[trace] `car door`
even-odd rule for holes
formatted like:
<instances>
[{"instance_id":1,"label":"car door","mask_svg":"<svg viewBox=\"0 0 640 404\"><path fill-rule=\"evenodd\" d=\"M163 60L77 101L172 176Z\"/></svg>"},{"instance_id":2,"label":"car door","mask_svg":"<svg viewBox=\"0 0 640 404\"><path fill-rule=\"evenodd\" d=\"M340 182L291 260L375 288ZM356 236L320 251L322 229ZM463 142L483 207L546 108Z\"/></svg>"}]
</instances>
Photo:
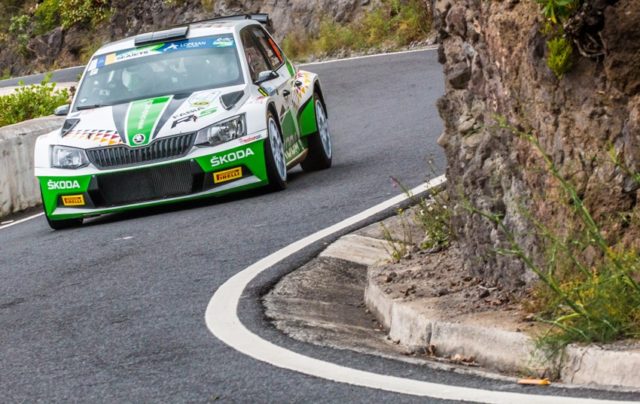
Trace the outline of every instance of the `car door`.
<instances>
[{"instance_id":1,"label":"car door","mask_svg":"<svg viewBox=\"0 0 640 404\"><path fill-rule=\"evenodd\" d=\"M297 117L297 110L293 88L295 84L295 72L286 65L284 57L281 51L278 47L275 42L261 26L250 26L248 29L254 42L265 60L270 69L278 73L278 78L270 81L262 85L269 87L266 89L275 92L277 100L277 108L284 140L285 148L285 157L287 162L291 162L303 152L304 148L300 136Z\"/></svg>"}]
</instances>

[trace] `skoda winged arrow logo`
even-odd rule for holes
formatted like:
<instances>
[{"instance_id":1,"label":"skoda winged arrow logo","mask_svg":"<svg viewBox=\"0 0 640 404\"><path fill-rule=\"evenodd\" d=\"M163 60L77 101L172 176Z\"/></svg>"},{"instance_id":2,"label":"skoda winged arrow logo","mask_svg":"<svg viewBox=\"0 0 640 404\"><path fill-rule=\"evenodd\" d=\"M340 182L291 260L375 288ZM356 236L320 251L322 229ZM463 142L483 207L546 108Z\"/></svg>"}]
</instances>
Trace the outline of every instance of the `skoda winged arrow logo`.
<instances>
[{"instance_id":1,"label":"skoda winged arrow logo","mask_svg":"<svg viewBox=\"0 0 640 404\"><path fill-rule=\"evenodd\" d=\"M142 144L145 140L145 135L139 133L134 136L133 139L132 138L134 144L138 145Z\"/></svg>"}]
</instances>

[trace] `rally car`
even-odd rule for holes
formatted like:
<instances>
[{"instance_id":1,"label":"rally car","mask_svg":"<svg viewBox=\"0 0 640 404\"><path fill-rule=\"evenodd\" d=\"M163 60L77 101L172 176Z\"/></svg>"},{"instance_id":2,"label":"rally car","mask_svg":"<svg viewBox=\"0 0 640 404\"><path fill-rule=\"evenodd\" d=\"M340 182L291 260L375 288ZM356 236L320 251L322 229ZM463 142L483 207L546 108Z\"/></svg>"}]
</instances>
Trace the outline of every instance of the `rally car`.
<instances>
[{"instance_id":1,"label":"rally car","mask_svg":"<svg viewBox=\"0 0 640 404\"><path fill-rule=\"evenodd\" d=\"M52 228L59 229L81 224L85 217L235 192L263 186L278 190L287 187L287 170L300 163L305 171L330 168L332 160L332 146L326 105L318 75L298 69L284 54L265 28L269 16L260 14L219 18L161 31L143 34L105 45L97 51L86 67L72 103L57 109L55 114L67 116L62 128L38 138L35 149L35 174L40 184L45 215Z\"/></svg>"}]
</instances>

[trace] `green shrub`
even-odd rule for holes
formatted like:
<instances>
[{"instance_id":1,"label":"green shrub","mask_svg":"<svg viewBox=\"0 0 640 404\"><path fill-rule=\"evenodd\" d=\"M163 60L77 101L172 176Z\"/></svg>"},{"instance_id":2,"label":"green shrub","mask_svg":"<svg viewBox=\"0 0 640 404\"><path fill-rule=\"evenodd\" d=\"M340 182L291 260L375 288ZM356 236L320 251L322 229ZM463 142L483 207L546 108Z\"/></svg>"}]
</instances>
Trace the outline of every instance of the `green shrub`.
<instances>
[{"instance_id":1,"label":"green shrub","mask_svg":"<svg viewBox=\"0 0 640 404\"><path fill-rule=\"evenodd\" d=\"M0 96L0 127L43 116L51 115L57 107L68 103L70 95L68 89L55 90L55 83L51 83L46 79L40 84L25 86L20 86L13 94Z\"/></svg>"},{"instance_id":2,"label":"green shrub","mask_svg":"<svg viewBox=\"0 0 640 404\"><path fill-rule=\"evenodd\" d=\"M290 58L299 59L312 55L320 56L334 54L341 50L354 51L376 48L389 48L393 49L405 46L415 41L426 39L431 29L431 12L427 2L419 0L387 0L379 7L366 13L358 20L346 25L342 25L330 20L326 19L321 22L318 34L313 36L299 32L293 32L287 35L283 41L283 47L285 52Z\"/></svg>"},{"instance_id":3,"label":"green shrub","mask_svg":"<svg viewBox=\"0 0 640 404\"><path fill-rule=\"evenodd\" d=\"M43 34L52 30L60 24L60 0L45 0L38 5L34 13L35 23L35 30L36 34Z\"/></svg>"},{"instance_id":4,"label":"green shrub","mask_svg":"<svg viewBox=\"0 0 640 404\"><path fill-rule=\"evenodd\" d=\"M29 31L30 27L30 19L28 15L24 14L17 16L11 17L10 21L9 32L13 37L18 46L19 51L24 55L28 53L27 46L31 36Z\"/></svg>"},{"instance_id":5,"label":"green shrub","mask_svg":"<svg viewBox=\"0 0 640 404\"><path fill-rule=\"evenodd\" d=\"M288 57L294 59L299 60L303 58L310 53L309 50L311 47L311 40L308 35L301 31L297 30L289 33L283 40L281 44L284 52Z\"/></svg>"},{"instance_id":6,"label":"green shrub","mask_svg":"<svg viewBox=\"0 0 640 404\"><path fill-rule=\"evenodd\" d=\"M201 3L204 10L210 12L214 10L215 2L215 0L201 0Z\"/></svg>"},{"instance_id":7,"label":"green shrub","mask_svg":"<svg viewBox=\"0 0 640 404\"><path fill-rule=\"evenodd\" d=\"M559 79L572 68L572 62L573 48L571 42L562 36L550 39L547 43L548 52L547 59L547 65Z\"/></svg>"},{"instance_id":8,"label":"green shrub","mask_svg":"<svg viewBox=\"0 0 640 404\"><path fill-rule=\"evenodd\" d=\"M86 24L93 26L108 18L111 12L108 0L59 0L60 21L63 28L67 29L75 25Z\"/></svg>"}]
</instances>

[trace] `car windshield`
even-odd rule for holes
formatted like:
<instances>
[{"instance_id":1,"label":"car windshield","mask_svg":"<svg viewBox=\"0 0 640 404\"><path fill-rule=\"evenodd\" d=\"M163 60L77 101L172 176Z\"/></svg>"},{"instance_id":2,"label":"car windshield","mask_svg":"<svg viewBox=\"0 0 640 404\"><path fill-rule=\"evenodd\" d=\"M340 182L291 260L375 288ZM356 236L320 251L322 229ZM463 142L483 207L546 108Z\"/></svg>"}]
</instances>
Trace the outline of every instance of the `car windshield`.
<instances>
[{"instance_id":1,"label":"car windshield","mask_svg":"<svg viewBox=\"0 0 640 404\"><path fill-rule=\"evenodd\" d=\"M118 104L140 99L217 88L245 83L234 39L231 34L208 37L190 39L150 45L94 57L89 64L76 98L75 109L78 110Z\"/></svg>"}]
</instances>

